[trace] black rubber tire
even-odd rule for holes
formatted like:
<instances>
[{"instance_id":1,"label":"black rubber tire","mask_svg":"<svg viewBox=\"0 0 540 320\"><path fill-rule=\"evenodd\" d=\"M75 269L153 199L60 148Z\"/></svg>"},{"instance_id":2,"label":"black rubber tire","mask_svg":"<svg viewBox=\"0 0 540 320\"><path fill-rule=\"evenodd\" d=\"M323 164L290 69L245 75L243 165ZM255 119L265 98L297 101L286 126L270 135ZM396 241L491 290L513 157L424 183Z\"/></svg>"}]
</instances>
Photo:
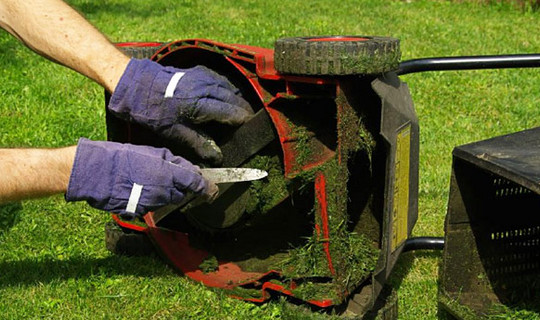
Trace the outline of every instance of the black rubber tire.
<instances>
[{"instance_id":1,"label":"black rubber tire","mask_svg":"<svg viewBox=\"0 0 540 320\"><path fill-rule=\"evenodd\" d=\"M111 252L118 255L135 256L145 256L153 254L155 252L154 247L147 235L144 233L122 228L114 222L108 222L105 226L105 240L106 248Z\"/></svg>"},{"instance_id":2,"label":"black rubber tire","mask_svg":"<svg viewBox=\"0 0 540 320\"><path fill-rule=\"evenodd\" d=\"M117 44L117 47L128 56L139 59L151 58L165 43L161 43L161 45L157 46L148 46L143 43L138 44L133 42L133 45L124 46L121 44Z\"/></svg>"},{"instance_id":3,"label":"black rubber tire","mask_svg":"<svg viewBox=\"0 0 540 320\"><path fill-rule=\"evenodd\" d=\"M284 74L311 75L334 75L377 74L398 69L401 55L399 39L394 38L370 36L327 36L323 37L306 37L284 38L277 40L274 47L274 63L277 71Z\"/></svg>"}]
</instances>

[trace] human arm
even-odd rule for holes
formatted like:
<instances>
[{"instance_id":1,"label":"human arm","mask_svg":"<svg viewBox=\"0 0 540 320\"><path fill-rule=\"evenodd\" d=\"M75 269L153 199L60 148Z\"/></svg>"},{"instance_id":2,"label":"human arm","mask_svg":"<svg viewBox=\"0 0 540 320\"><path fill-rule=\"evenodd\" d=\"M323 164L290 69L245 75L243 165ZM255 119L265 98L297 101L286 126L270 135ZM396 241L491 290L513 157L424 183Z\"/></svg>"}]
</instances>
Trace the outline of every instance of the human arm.
<instances>
[{"instance_id":1,"label":"human arm","mask_svg":"<svg viewBox=\"0 0 540 320\"><path fill-rule=\"evenodd\" d=\"M22 200L22 199L43 197L54 194L66 192L75 155L76 146L56 149L0 149L0 203Z\"/></svg>"},{"instance_id":2,"label":"human arm","mask_svg":"<svg viewBox=\"0 0 540 320\"><path fill-rule=\"evenodd\" d=\"M109 40L72 8L61 0L35 0L31 1L9 0L0 0L0 26L25 43L28 47L47 58L73 69L97 82L112 93L129 62L129 58L111 44Z\"/></svg>"},{"instance_id":3,"label":"human arm","mask_svg":"<svg viewBox=\"0 0 540 320\"><path fill-rule=\"evenodd\" d=\"M34 0L30 1L10 0L0 0L0 26L21 40L29 47L47 58L69 67L94 80L113 94L108 107L112 113L121 118L148 127L162 136L180 142L197 153L205 163L220 164L222 156L220 150L212 139L201 134L201 123L216 122L237 126L248 120L252 114L249 104L242 98L238 89L231 85L227 79L202 66L186 69L166 67L149 60L129 59L113 45L105 37L70 6L59 0Z\"/></svg>"},{"instance_id":4,"label":"human arm","mask_svg":"<svg viewBox=\"0 0 540 320\"><path fill-rule=\"evenodd\" d=\"M217 187L203 178L199 168L181 157L175 156L167 149L99 141L80 139L77 146L58 149L0 149L0 203L50 195L63 192L67 201L87 201L92 207L133 217L170 204L179 204L188 192L211 199L217 192Z\"/></svg>"}]
</instances>

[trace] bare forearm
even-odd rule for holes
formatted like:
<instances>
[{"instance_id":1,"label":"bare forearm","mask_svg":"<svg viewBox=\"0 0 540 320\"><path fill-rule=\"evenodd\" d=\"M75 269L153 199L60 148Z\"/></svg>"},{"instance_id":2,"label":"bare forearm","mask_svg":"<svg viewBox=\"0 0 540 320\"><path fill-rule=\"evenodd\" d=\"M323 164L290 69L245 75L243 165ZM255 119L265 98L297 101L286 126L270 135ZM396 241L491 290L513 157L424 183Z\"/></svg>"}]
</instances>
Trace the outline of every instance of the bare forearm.
<instances>
[{"instance_id":1,"label":"bare forearm","mask_svg":"<svg viewBox=\"0 0 540 320\"><path fill-rule=\"evenodd\" d=\"M76 146L57 149L0 149L0 203L25 199L41 197L66 192L75 155Z\"/></svg>"},{"instance_id":2,"label":"bare forearm","mask_svg":"<svg viewBox=\"0 0 540 320\"><path fill-rule=\"evenodd\" d=\"M114 89L130 59L124 55L111 44L108 39L104 36L71 7L60 0L35 0L31 1L9 0L0 0L0 26L18 38L33 50L49 59L65 65L94 80L112 93Z\"/></svg>"}]
</instances>

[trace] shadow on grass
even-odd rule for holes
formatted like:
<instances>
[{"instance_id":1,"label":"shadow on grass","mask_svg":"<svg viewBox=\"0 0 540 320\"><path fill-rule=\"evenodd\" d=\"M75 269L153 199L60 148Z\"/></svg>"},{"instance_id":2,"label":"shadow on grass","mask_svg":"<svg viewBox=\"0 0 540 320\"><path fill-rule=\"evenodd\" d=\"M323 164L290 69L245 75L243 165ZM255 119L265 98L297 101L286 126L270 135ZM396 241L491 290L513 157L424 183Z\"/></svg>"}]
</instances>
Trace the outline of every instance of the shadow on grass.
<instances>
[{"instance_id":1,"label":"shadow on grass","mask_svg":"<svg viewBox=\"0 0 540 320\"><path fill-rule=\"evenodd\" d=\"M435 250L418 250L405 253L401 255L398 262L393 270L388 282L390 284L397 290L399 299L399 290L403 281L404 277L411 271L415 258L424 258L435 259L439 265L442 261L442 255L443 251ZM449 320L456 319L444 310L438 307L437 312L437 320ZM437 300L436 295L433 299Z\"/></svg>"},{"instance_id":2,"label":"shadow on grass","mask_svg":"<svg viewBox=\"0 0 540 320\"><path fill-rule=\"evenodd\" d=\"M0 237L5 233L11 229L19 220L20 214L21 209L22 211L22 206L20 202L11 203L0 205Z\"/></svg>"},{"instance_id":3,"label":"shadow on grass","mask_svg":"<svg viewBox=\"0 0 540 320\"><path fill-rule=\"evenodd\" d=\"M404 277L410 270L416 258L426 258L430 259L441 260L443 251L441 250L418 250L414 251L411 251L401 254L398 263L397 263L389 280L394 285L401 286Z\"/></svg>"},{"instance_id":4,"label":"shadow on grass","mask_svg":"<svg viewBox=\"0 0 540 320\"><path fill-rule=\"evenodd\" d=\"M0 288L41 284L72 279L106 278L117 275L129 275L143 277L157 277L171 275L170 270L158 261L157 257L137 257L111 256L102 258L77 257L65 260L59 260L51 258L39 259L25 259L18 261L4 261L0 262Z\"/></svg>"}]
</instances>

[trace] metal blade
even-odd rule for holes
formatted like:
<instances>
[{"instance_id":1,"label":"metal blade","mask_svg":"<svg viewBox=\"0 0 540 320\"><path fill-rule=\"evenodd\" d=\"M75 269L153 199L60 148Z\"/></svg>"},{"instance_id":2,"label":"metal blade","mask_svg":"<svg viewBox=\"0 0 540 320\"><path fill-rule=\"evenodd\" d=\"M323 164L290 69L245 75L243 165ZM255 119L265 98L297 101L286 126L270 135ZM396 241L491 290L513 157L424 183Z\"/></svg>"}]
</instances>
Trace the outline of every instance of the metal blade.
<instances>
[{"instance_id":1,"label":"metal blade","mask_svg":"<svg viewBox=\"0 0 540 320\"><path fill-rule=\"evenodd\" d=\"M267 176L268 174L266 171L258 169L246 168L203 168L201 170L204 177L208 180L212 182L217 184L224 183L231 183L248 181L252 181L261 179Z\"/></svg>"},{"instance_id":2,"label":"metal blade","mask_svg":"<svg viewBox=\"0 0 540 320\"><path fill-rule=\"evenodd\" d=\"M203 168L201 171L203 176L208 180L214 183L219 184L252 181L261 179L269 175L266 171L258 169L246 168ZM201 197L195 199L195 195L191 194L187 194L184 199L180 204L171 204L160 208L154 211L152 218L156 224L171 213L176 210L192 202L196 202L195 205L202 203ZM222 189L220 186L220 193L227 189L229 187L224 184Z\"/></svg>"}]
</instances>

